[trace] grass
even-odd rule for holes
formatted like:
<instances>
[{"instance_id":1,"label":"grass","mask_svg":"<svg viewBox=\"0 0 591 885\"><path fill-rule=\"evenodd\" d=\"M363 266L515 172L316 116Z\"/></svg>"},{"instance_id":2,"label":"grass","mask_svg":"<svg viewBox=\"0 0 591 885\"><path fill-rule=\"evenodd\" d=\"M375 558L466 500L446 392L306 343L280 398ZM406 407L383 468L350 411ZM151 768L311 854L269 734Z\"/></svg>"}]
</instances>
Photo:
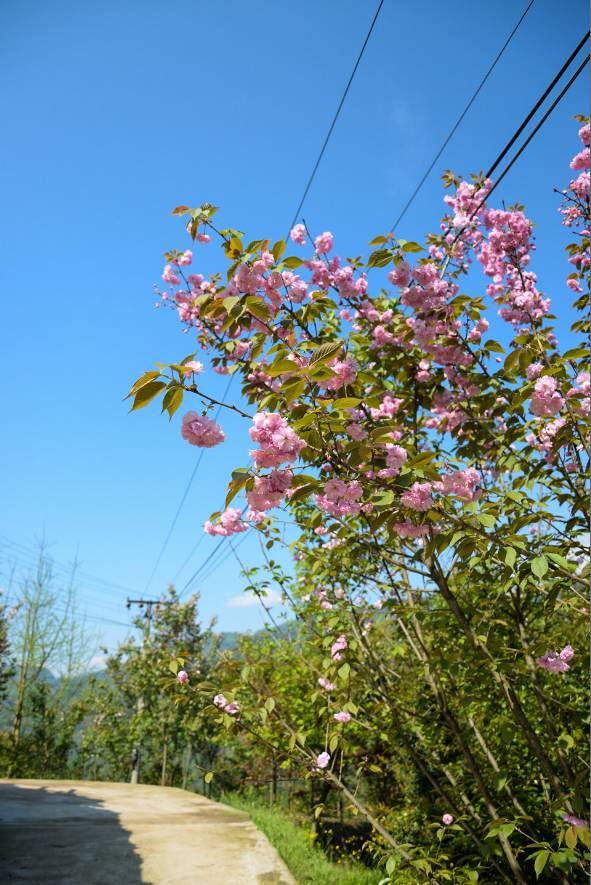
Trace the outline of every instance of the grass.
<instances>
[{"instance_id":1,"label":"grass","mask_svg":"<svg viewBox=\"0 0 591 885\"><path fill-rule=\"evenodd\" d=\"M280 811L259 805L233 794L225 796L222 801L249 814L256 826L264 833L280 855L299 885L377 885L386 873L369 869L361 864L355 863L339 864L330 862L321 849L314 846L305 830L296 824Z\"/></svg>"}]
</instances>

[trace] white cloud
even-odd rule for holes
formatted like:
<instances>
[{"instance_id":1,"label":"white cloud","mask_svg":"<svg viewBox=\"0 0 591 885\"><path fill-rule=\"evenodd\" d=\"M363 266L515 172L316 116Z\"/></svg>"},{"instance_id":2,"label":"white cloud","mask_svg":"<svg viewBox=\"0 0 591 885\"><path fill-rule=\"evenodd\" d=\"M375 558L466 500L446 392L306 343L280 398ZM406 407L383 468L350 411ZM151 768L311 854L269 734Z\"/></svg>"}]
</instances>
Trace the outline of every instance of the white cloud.
<instances>
[{"instance_id":1,"label":"white cloud","mask_svg":"<svg viewBox=\"0 0 591 885\"><path fill-rule=\"evenodd\" d=\"M229 598L226 602L226 608L245 608L254 606L259 604L259 598L252 591L250 592L236 595ZM267 591L267 595L263 597L264 604L270 607L282 602L281 596L274 590L272 589Z\"/></svg>"},{"instance_id":2,"label":"white cloud","mask_svg":"<svg viewBox=\"0 0 591 885\"><path fill-rule=\"evenodd\" d=\"M98 654L91 657L88 666L88 670L93 671L102 670L106 668L106 663L107 659L105 655Z\"/></svg>"}]
</instances>

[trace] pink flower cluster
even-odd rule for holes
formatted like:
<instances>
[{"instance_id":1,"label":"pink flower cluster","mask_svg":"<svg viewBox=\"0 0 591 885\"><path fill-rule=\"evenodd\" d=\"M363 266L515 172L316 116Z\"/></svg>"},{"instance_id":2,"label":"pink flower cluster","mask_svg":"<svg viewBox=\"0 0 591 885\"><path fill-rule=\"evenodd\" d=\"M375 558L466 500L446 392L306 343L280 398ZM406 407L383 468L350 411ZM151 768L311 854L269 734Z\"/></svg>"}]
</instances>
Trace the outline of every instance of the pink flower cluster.
<instances>
[{"instance_id":1,"label":"pink flower cluster","mask_svg":"<svg viewBox=\"0 0 591 885\"><path fill-rule=\"evenodd\" d=\"M224 712L230 715L235 715L239 712L240 708L238 703L234 701L230 703L223 694L219 693L213 699L213 704Z\"/></svg>"},{"instance_id":2,"label":"pink flower cluster","mask_svg":"<svg viewBox=\"0 0 591 885\"><path fill-rule=\"evenodd\" d=\"M349 712L345 711L341 711L336 713L335 713L333 718L338 722L345 724L350 722L353 716Z\"/></svg>"},{"instance_id":3,"label":"pink flower cluster","mask_svg":"<svg viewBox=\"0 0 591 885\"><path fill-rule=\"evenodd\" d=\"M331 648L331 655L333 660L337 661L342 659L342 654L340 653L348 648L348 642L346 636L342 634L332 643Z\"/></svg>"},{"instance_id":4,"label":"pink flower cluster","mask_svg":"<svg viewBox=\"0 0 591 885\"><path fill-rule=\"evenodd\" d=\"M321 752L316 758L316 768L319 770L326 769L330 762L330 754L327 752Z\"/></svg>"},{"instance_id":5,"label":"pink flower cluster","mask_svg":"<svg viewBox=\"0 0 591 885\"><path fill-rule=\"evenodd\" d=\"M573 409L583 415L589 415L590 411L591 378L589 372L583 371L578 374L572 387L568 390L566 395Z\"/></svg>"},{"instance_id":6,"label":"pink flower cluster","mask_svg":"<svg viewBox=\"0 0 591 885\"><path fill-rule=\"evenodd\" d=\"M250 428L249 432L251 439L259 444L259 449L250 452L256 467L275 467L287 462L293 462L297 460L301 451L306 445L289 426L286 420L278 413L261 412L254 415L254 426Z\"/></svg>"},{"instance_id":7,"label":"pink flower cluster","mask_svg":"<svg viewBox=\"0 0 591 885\"><path fill-rule=\"evenodd\" d=\"M386 444L386 467L378 471L379 478L391 478L397 476L402 466L407 459L407 452L400 446L392 444Z\"/></svg>"},{"instance_id":8,"label":"pink flower cluster","mask_svg":"<svg viewBox=\"0 0 591 885\"><path fill-rule=\"evenodd\" d=\"M564 399L558 390L558 384L556 379L551 376L542 376L535 382L534 389L534 393L531 398L530 407L532 414L538 417L546 417L553 416L559 413L564 403Z\"/></svg>"},{"instance_id":9,"label":"pink flower cluster","mask_svg":"<svg viewBox=\"0 0 591 885\"><path fill-rule=\"evenodd\" d=\"M374 420L377 420L381 418L391 418L398 412L403 401L398 398L394 398L389 394L385 394L379 408L371 408L370 412Z\"/></svg>"},{"instance_id":10,"label":"pink flower cluster","mask_svg":"<svg viewBox=\"0 0 591 885\"><path fill-rule=\"evenodd\" d=\"M460 498L470 501L477 499L480 493L478 486L481 480L480 473L474 468L468 468L465 470L460 470L444 474L441 482L434 484L434 488L445 494L453 494Z\"/></svg>"},{"instance_id":11,"label":"pink flower cluster","mask_svg":"<svg viewBox=\"0 0 591 885\"><path fill-rule=\"evenodd\" d=\"M393 524L393 531L401 538L421 538L427 536L429 532L429 525L416 525L409 521L404 521Z\"/></svg>"},{"instance_id":12,"label":"pink flower cluster","mask_svg":"<svg viewBox=\"0 0 591 885\"><path fill-rule=\"evenodd\" d=\"M217 536L227 536L246 531L249 527L242 519L240 510L229 507L221 514L219 522L215 524L208 520L204 526L204 530L207 534Z\"/></svg>"},{"instance_id":13,"label":"pink flower cluster","mask_svg":"<svg viewBox=\"0 0 591 885\"><path fill-rule=\"evenodd\" d=\"M329 479L324 487L323 495L316 496L316 502L320 509L336 517L352 515L357 515L360 511L361 507L358 501L362 494L362 488L359 482L355 480L348 484L342 480L338 479Z\"/></svg>"},{"instance_id":14,"label":"pink flower cluster","mask_svg":"<svg viewBox=\"0 0 591 885\"><path fill-rule=\"evenodd\" d=\"M209 419L204 415L199 415L193 411L189 411L183 417L182 421L181 434L190 444L201 447L212 447L223 442L226 437L220 426L214 421Z\"/></svg>"},{"instance_id":15,"label":"pink flower cluster","mask_svg":"<svg viewBox=\"0 0 591 885\"><path fill-rule=\"evenodd\" d=\"M329 232L324 232L316 237L314 241L315 250L318 255L322 255L328 253L333 248L333 235Z\"/></svg>"},{"instance_id":16,"label":"pink flower cluster","mask_svg":"<svg viewBox=\"0 0 591 885\"><path fill-rule=\"evenodd\" d=\"M305 245L306 241L306 232L304 224L296 224L292 229L290 233L290 237L293 242L299 245Z\"/></svg>"},{"instance_id":17,"label":"pink flower cluster","mask_svg":"<svg viewBox=\"0 0 591 885\"><path fill-rule=\"evenodd\" d=\"M329 390L337 390L346 385L351 384L355 381L359 367L355 359L351 357L347 357L343 360L335 360L327 365L334 373L330 379L319 381L319 385Z\"/></svg>"},{"instance_id":18,"label":"pink flower cluster","mask_svg":"<svg viewBox=\"0 0 591 885\"><path fill-rule=\"evenodd\" d=\"M548 670L553 673L560 673L568 671L570 668L568 663L574 655L574 651L570 645L566 645L560 652L548 652L541 657L537 658L536 663L541 667Z\"/></svg>"},{"instance_id":19,"label":"pink flower cluster","mask_svg":"<svg viewBox=\"0 0 591 885\"><path fill-rule=\"evenodd\" d=\"M267 476L256 476L253 488L247 494L248 504L253 511L264 512L269 510L279 505L286 493L292 484L293 476L290 471L280 470L275 470Z\"/></svg>"},{"instance_id":20,"label":"pink flower cluster","mask_svg":"<svg viewBox=\"0 0 591 885\"><path fill-rule=\"evenodd\" d=\"M321 676L318 680L319 685L326 691L329 692L336 690L336 685L335 685L327 679Z\"/></svg>"},{"instance_id":21,"label":"pink flower cluster","mask_svg":"<svg viewBox=\"0 0 591 885\"><path fill-rule=\"evenodd\" d=\"M428 482L424 483L416 482L408 490L401 495L401 501L404 506L412 510L420 512L429 510L433 504L432 493L433 485Z\"/></svg>"},{"instance_id":22,"label":"pink flower cluster","mask_svg":"<svg viewBox=\"0 0 591 885\"><path fill-rule=\"evenodd\" d=\"M182 685L187 683L189 679L188 673L185 670L181 669L177 674L177 682Z\"/></svg>"}]
</instances>

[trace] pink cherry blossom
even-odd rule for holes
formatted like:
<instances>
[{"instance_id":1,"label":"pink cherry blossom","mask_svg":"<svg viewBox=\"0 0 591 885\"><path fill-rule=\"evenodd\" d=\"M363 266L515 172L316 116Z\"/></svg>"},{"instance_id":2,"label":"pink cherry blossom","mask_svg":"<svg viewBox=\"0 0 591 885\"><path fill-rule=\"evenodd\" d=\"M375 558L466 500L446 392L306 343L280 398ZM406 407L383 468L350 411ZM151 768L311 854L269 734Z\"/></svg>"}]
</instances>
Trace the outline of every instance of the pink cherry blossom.
<instances>
[{"instance_id":1,"label":"pink cherry blossom","mask_svg":"<svg viewBox=\"0 0 591 885\"><path fill-rule=\"evenodd\" d=\"M433 503L432 494L432 484L428 482L424 483L416 482L408 490L401 495L401 501L404 506L415 511L426 511L430 509Z\"/></svg>"},{"instance_id":2,"label":"pink cherry blossom","mask_svg":"<svg viewBox=\"0 0 591 885\"><path fill-rule=\"evenodd\" d=\"M351 384L355 381L359 367L355 359L351 357L347 357L343 360L334 360L327 365L334 373L332 377L326 380L318 381L319 385L329 390L337 390L346 385Z\"/></svg>"},{"instance_id":3,"label":"pink cherry blossom","mask_svg":"<svg viewBox=\"0 0 591 885\"><path fill-rule=\"evenodd\" d=\"M452 815L448 813L445 813L442 817L442 823L446 826L448 826L452 824L454 819Z\"/></svg>"},{"instance_id":4,"label":"pink cherry blossom","mask_svg":"<svg viewBox=\"0 0 591 885\"><path fill-rule=\"evenodd\" d=\"M570 669L569 662L575 654L570 644L563 648L561 652L548 652L544 655L536 659L536 663L541 667L555 673L565 672Z\"/></svg>"},{"instance_id":5,"label":"pink cherry blossom","mask_svg":"<svg viewBox=\"0 0 591 885\"><path fill-rule=\"evenodd\" d=\"M193 254L191 250L185 250L178 260L178 266L189 266L192 262Z\"/></svg>"},{"instance_id":6,"label":"pink cherry blossom","mask_svg":"<svg viewBox=\"0 0 591 885\"><path fill-rule=\"evenodd\" d=\"M333 718L337 721L341 723L346 723L351 722L352 716L349 712L345 711L342 711L335 713Z\"/></svg>"},{"instance_id":7,"label":"pink cherry blossom","mask_svg":"<svg viewBox=\"0 0 591 885\"><path fill-rule=\"evenodd\" d=\"M534 380L539 377L542 372L544 368L543 363L536 362L529 365L526 370L526 375L529 380Z\"/></svg>"},{"instance_id":8,"label":"pink cherry blossom","mask_svg":"<svg viewBox=\"0 0 591 885\"><path fill-rule=\"evenodd\" d=\"M264 476L256 476L253 488L247 492L247 496L248 503L253 511L263 512L271 509L279 505L283 499L287 490L291 487L293 476L290 471L280 470L275 470L271 474Z\"/></svg>"},{"instance_id":9,"label":"pink cherry blossom","mask_svg":"<svg viewBox=\"0 0 591 885\"><path fill-rule=\"evenodd\" d=\"M166 282L172 285L179 285L181 281L180 279L174 271L171 265L167 264L164 269L162 276L162 279Z\"/></svg>"},{"instance_id":10,"label":"pink cherry blossom","mask_svg":"<svg viewBox=\"0 0 591 885\"><path fill-rule=\"evenodd\" d=\"M315 238L314 242L315 250L318 255L322 255L328 253L332 249L333 243L333 235L329 232L324 232Z\"/></svg>"},{"instance_id":11,"label":"pink cherry blossom","mask_svg":"<svg viewBox=\"0 0 591 885\"><path fill-rule=\"evenodd\" d=\"M589 821L566 813L563 813L563 820L571 825L578 827L582 827L589 828Z\"/></svg>"},{"instance_id":12,"label":"pink cherry blossom","mask_svg":"<svg viewBox=\"0 0 591 885\"><path fill-rule=\"evenodd\" d=\"M289 426L286 420L277 413L261 412L254 416L254 425L249 431L252 440L259 443L260 448L251 452L251 456L257 467L274 467L286 462L293 462L299 457L299 453L306 445Z\"/></svg>"},{"instance_id":13,"label":"pink cherry blossom","mask_svg":"<svg viewBox=\"0 0 591 885\"><path fill-rule=\"evenodd\" d=\"M318 680L319 685L326 691L329 692L336 690L336 685L335 685L327 679L321 676Z\"/></svg>"},{"instance_id":14,"label":"pink cherry blossom","mask_svg":"<svg viewBox=\"0 0 591 885\"><path fill-rule=\"evenodd\" d=\"M338 654L340 659L341 657L340 652L345 650L348 646L348 642L345 635L341 635L331 644L331 656L335 659Z\"/></svg>"},{"instance_id":15,"label":"pink cherry blossom","mask_svg":"<svg viewBox=\"0 0 591 885\"><path fill-rule=\"evenodd\" d=\"M229 702L223 694L219 692L213 699L213 704L224 712L230 715L236 715L239 711L239 705L236 701Z\"/></svg>"},{"instance_id":16,"label":"pink cherry blossom","mask_svg":"<svg viewBox=\"0 0 591 885\"><path fill-rule=\"evenodd\" d=\"M228 507L221 515L219 522L214 524L208 520L204 526L204 531L208 534L216 536L227 536L246 531L248 526L242 519L240 510Z\"/></svg>"},{"instance_id":17,"label":"pink cherry blossom","mask_svg":"<svg viewBox=\"0 0 591 885\"><path fill-rule=\"evenodd\" d=\"M304 224L296 224L292 229L290 233L290 237L293 242L299 245L305 245L306 241L306 230Z\"/></svg>"},{"instance_id":18,"label":"pink cherry blossom","mask_svg":"<svg viewBox=\"0 0 591 885\"><path fill-rule=\"evenodd\" d=\"M316 758L316 765L317 769L326 769L330 762L330 754L327 752L321 752Z\"/></svg>"},{"instance_id":19,"label":"pink cherry blossom","mask_svg":"<svg viewBox=\"0 0 591 885\"><path fill-rule=\"evenodd\" d=\"M564 399L557 389L558 385L556 379L551 376L542 376L535 382L534 389L530 404L530 409L533 415L540 417L554 416L558 413L564 404Z\"/></svg>"},{"instance_id":20,"label":"pink cherry blossom","mask_svg":"<svg viewBox=\"0 0 591 885\"><path fill-rule=\"evenodd\" d=\"M355 480L348 484L342 480L338 479L329 479L324 487L323 494L316 496L315 500L320 509L336 517L340 517L348 515L357 515L360 511L360 506L358 500L362 494L362 488L359 482Z\"/></svg>"},{"instance_id":21,"label":"pink cherry blossom","mask_svg":"<svg viewBox=\"0 0 591 885\"><path fill-rule=\"evenodd\" d=\"M199 374L203 373L204 369L203 364L198 361L190 361L186 363L185 362L184 367L187 373L191 372L195 374Z\"/></svg>"},{"instance_id":22,"label":"pink cherry blossom","mask_svg":"<svg viewBox=\"0 0 591 885\"><path fill-rule=\"evenodd\" d=\"M401 261L393 270L388 273L388 278L391 283L399 287L407 287L409 282L411 270L410 265L405 261Z\"/></svg>"},{"instance_id":23,"label":"pink cherry blossom","mask_svg":"<svg viewBox=\"0 0 591 885\"><path fill-rule=\"evenodd\" d=\"M212 447L223 442L225 438L225 434L217 423L203 415L199 415L193 411L189 411L184 415L182 420L181 435L191 444L200 447Z\"/></svg>"},{"instance_id":24,"label":"pink cherry blossom","mask_svg":"<svg viewBox=\"0 0 591 885\"><path fill-rule=\"evenodd\" d=\"M407 452L400 446L392 444L386 444L386 468L381 469L378 473L379 478L391 478L397 476L402 466L407 459Z\"/></svg>"},{"instance_id":25,"label":"pink cherry blossom","mask_svg":"<svg viewBox=\"0 0 591 885\"><path fill-rule=\"evenodd\" d=\"M468 469L448 473L443 476L440 483L435 484L435 488L445 494L452 494L469 501L475 500L480 494L478 487L481 480L479 472L474 468L466 468Z\"/></svg>"},{"instance_id":26,"label":"pink cherry blossom","mask_svg":"<svg viewBox=\"0 0 591 885\"><path fill-rule=\"evenodd\" d=\"M189 678L188 674L185 670L181 669L177 674L177 682L180 684L185 684L188 682Z\"/></svg>"}]
</instances>

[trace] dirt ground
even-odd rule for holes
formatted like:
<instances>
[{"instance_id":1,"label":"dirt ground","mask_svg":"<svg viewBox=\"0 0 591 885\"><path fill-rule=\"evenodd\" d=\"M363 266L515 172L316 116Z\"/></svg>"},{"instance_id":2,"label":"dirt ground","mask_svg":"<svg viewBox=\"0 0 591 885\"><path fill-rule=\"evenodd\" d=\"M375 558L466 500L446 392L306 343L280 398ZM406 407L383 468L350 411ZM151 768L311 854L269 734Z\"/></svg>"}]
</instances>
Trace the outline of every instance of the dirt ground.
<instances>
[{"instance_id":1,"label":"dirt ground","mask_svg":"<svg viewBox=\"0 0 591 885\"><path fill-rule=\"evenodd\" d=\"M157 885L297 885L276 852L245 814L201 797L178 789L155 786L73 781L1 780L0 786L0 885Z\"/></svg>"}]
</instances>

